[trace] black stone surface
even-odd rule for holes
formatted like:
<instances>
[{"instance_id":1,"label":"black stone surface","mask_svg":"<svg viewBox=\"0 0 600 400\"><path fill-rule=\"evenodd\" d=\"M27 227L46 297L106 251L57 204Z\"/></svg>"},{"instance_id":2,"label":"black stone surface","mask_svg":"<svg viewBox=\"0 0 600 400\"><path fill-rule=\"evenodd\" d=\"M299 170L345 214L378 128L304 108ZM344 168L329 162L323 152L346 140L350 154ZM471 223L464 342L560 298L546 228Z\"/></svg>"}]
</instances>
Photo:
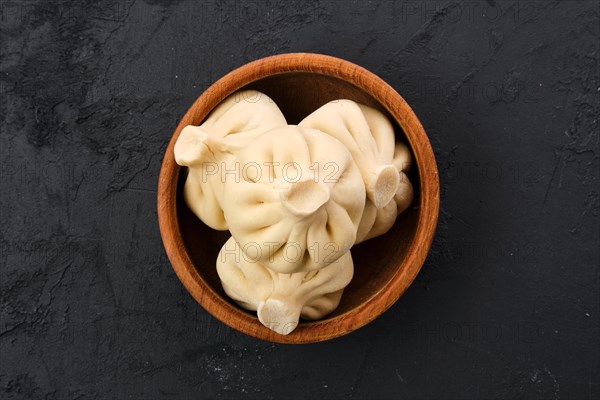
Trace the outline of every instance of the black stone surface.
<instances>
[{"instance_id":1,"label":"black stone surface","mask_svg":"<svg viewBox=\"0 0 600 400\"><path fill-rule=\"evenodd\" d=\"M289 4L281 0L220 2L138 0L122 2L0 1L1 34L0 49L1 132L0 399L391 398L598 398L600 370L599 195L599 5L593 1L424 1L394 2L306 1ZM300 346L269 344L237 333L212 318L184 290L165 257L157 225L156 186L162 156L175 125L192 101L211 83L234 68L256 58L291 51L319 52L345 58L377 73L403 95L423 121L437 155L442 187L440 222L432 252L416 282L392 309L363 329L331 342Z\"/></svg>"}]
</instances>

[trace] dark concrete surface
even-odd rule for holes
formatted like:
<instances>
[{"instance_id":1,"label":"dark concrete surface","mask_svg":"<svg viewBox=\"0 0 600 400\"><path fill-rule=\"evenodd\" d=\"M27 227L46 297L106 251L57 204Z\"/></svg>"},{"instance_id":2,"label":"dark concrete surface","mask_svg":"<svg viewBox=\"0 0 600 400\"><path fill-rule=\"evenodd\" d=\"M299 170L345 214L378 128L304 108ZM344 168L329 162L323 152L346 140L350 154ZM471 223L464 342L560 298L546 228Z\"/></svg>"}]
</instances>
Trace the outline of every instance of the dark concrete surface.
<instances>
[{"instance_id":1,"label":"dark concrete surface","mask_svg":"<svg viewBox=\"0 0 600 400\"><path fill-rule=\"evenodd\" d=\"M308 1L289 4L281 0L236 2L135 0L122 2L0 1L1 34L0 49L1 132L0 399L395 398L598 398L600 374L599 193L599 5L593 1L424 1L394 2ZM442 187L441 216L432 253L415 283L394 307L368 326L343 338L320 344L294 346L265 343L233 331L212 318L184 290L165 257L157 225L156 186L162 155L175 125L192 101L216 78L255 58L291 51L318 52L342 57L376 72L403 95L423 121L437 155Z\"/></svg>"}]
</instances>

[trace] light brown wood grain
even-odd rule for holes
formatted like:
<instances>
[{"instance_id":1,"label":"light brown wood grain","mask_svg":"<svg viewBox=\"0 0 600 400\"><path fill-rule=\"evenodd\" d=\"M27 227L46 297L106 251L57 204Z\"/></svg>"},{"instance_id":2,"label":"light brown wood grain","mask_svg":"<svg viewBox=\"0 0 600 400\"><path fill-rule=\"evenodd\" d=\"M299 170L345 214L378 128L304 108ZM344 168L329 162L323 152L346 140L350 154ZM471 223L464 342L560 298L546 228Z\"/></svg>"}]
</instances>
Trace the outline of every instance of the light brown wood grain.
<instances>
[{"instance_id":1,"label":"light brown wood grain","mask_svg":"<svg viewBox=\"0 0 600 400\"><path fill-rule=\"evenodd\" d=\"M263 340L286 343L306 343L327 340L349 333L369 323L396 302L413 281L424 262L434 235L439 209L439 184L437 167L431 146L423 127L411 108L397 92L380 78L363 68L347 61L324 55L304 53L290 53L264 58L245 65L224 76L205 91L193 104L180 121L165 153L158 183L158 215L161 234L168 257L178 277L192 296L212 315L230 327ZM184 176L174 159L173 147L184 126L200 124L214 107L231 94L243 88L251 88L264 92L276 102L290 123L297 123L305 116L330 100L345 98L378 108L395 122L396 140L408 143L414 156L413 167L409 175L415 190L415 197L411 206L401 215L389 233L351 248L356 271L353 280L346 289L339 307L331 315L320 321L302 322L289 336L282 336L261 325L256 316L240 308L225 295L216 272L216 258L221 246L229 236L228 232L217 232L204 225L184 204L181 193Z\"/></svg>"}]
</instances>

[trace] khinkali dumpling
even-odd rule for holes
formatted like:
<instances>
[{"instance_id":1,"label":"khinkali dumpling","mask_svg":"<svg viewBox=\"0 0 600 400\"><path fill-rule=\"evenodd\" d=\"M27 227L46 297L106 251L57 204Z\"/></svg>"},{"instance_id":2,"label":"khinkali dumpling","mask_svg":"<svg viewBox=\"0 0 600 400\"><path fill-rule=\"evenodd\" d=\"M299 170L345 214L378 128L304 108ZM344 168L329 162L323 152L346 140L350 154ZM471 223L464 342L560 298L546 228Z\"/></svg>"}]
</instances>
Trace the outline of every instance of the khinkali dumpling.
<instances>
[{"instance_id":1,"label":"khinkali dumpling","mask_svg":"<svg viewBox=\"0 0 600 400\"><path fill-rule=\"evenodd\" d=\"M383 114L377 110L350 100L343 99L329 102L306 117L299 125L318 129L340 140L350 151L362 174L365 183L367 198L363 215L357 231L356 243L384 234L392 227L398 214L406 209L412 200L412 187L405 173L410 161L410 152L404 144L396 145L393 126Z\"/></svg>"},{"instance_id":2,"label":"khinkali dumpling","mask_svg":"<svg viewBox=\"0 0 600 400\"><path fill-rule=\"evenodd\" d=\"M316 271L306 271L289 274L284 274L274 271L261 262L244 253L232 237L223 246L217 258L217 271L226 294L247 310L256 311L260 322L270 329L280 334L287 335L297 327L300 317L311 320L319 319L333 311L338 305L344 289L353 278L353 262L349 250L341 257L327 266Z\"/></svg>"},{"instance_id":3,"label":"khinkali dumpling","mask_svg":"<svg viewBox=\"0 0 600 400\"><path fill-rule=\"evenodd\" d=\"M188 167L189 171L184 187L184 198L189 208L205 223L213 229L225 230L229 227L222 211L223 178L233 169L231 162L234 154L259 135L271 129L288 125L285 118L275 103L265 94L252 90L246 90L233 94L217 106L200 126L188 126L183 129L175 145L175 160L179 165Z\"/></svg>"},{"instance_id":4,"label":"khinkali dumpling","mask_svg":"<svg viewBox=\"0 0 600 400\"><path fill-rule=\"evenodd\" d=\"M223 210L232 235L245 252L257 253L258 259L274 271L281 273L308 271L323 268L346 253L355 242L365 203L365 188L360 172L347 148L335 138L317 130L290 125L282 128L277 128L261 135L237 153L234 161L240 173L238 179L226 179L224 185Z\"/></svg>"},{"instance_id":5,"label":"khinkali dumpling","mask_svg":"<svg viewBox=\"0 0 600 400\"><path fill-rule=\"evenodd\" d=\"M393 225L398 215L408 208L413 199L413 187L406 173L410 167L411 154L407 146L399 142L395 147L393 164L398 169L400 177L399 183L394 198L387 205L380 209L376 208L373 203L367 200L361 222L357 234L357 243L359 243L386 233Z\"/></svg>"},{"instance_id":6,"label":"khinkali dumpling","mask_svg":"<svg viewBox=\"0 0 600 400\"><path fill-rule=\"evenodd\" d=\"M338 139L348 148L360 170L364 180L367 195L376 208L382 208L393 198L396 191L399 179L398 171L392 164L394 144L394 133L391 124L382 114L371 108L359 104L350 100L342 99L329 102L312 113L299 123L300 126L318 129Z\"/></svg>"}]
</instances>

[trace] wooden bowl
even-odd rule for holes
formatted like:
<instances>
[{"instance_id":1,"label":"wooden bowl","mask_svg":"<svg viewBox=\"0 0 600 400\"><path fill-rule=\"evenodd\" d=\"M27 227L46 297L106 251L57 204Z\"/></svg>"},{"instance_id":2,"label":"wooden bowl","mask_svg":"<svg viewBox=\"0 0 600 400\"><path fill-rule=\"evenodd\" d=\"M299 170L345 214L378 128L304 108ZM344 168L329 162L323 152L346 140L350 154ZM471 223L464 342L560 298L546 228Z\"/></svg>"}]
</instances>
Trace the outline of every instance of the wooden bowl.
<instances>
[{"instance_id":1,"label":"wooden bowl","mask_svg":"<svg viewBox=\"0 0 600 400\"><path fill-rule=\"evenodd\" d=\"M245 65L224 76L205 91L193 104L180 121L167 148L160 173L158 189L158 215L161 234L168 257L178 277L192 296L212 315L230 327L247 334L268 341L287 343L307 343L327 340L346 334L367 324L395 303L416 277L426 257L435 231L439 206L439 185L437 168L432 149L424 129L411 108L395 90L374 74L350 62L324 55L304 53L290 53L264 58ZM409 176L414 186L415 197L409 209L399 216L393 228L385 235L372 239L352 248L355 269L354 278L345 291L339 306L332 314L319 321L302 321L290 335L282 336L262 326L255 314L244 310L227 297L222 288L216 269L217 254L230 234L212 230L202 223L185 205L182 194L184 175L174 159L174 145L182 129L188 125L199 125L222 100L239 89L255 89L269 95L280 108L290 124L296 124L310 113L331 100L345 98L374 107L385 113L395 124L396 138L409 144L413 154L413 165Z\"/></svg>"}]
</instances>

